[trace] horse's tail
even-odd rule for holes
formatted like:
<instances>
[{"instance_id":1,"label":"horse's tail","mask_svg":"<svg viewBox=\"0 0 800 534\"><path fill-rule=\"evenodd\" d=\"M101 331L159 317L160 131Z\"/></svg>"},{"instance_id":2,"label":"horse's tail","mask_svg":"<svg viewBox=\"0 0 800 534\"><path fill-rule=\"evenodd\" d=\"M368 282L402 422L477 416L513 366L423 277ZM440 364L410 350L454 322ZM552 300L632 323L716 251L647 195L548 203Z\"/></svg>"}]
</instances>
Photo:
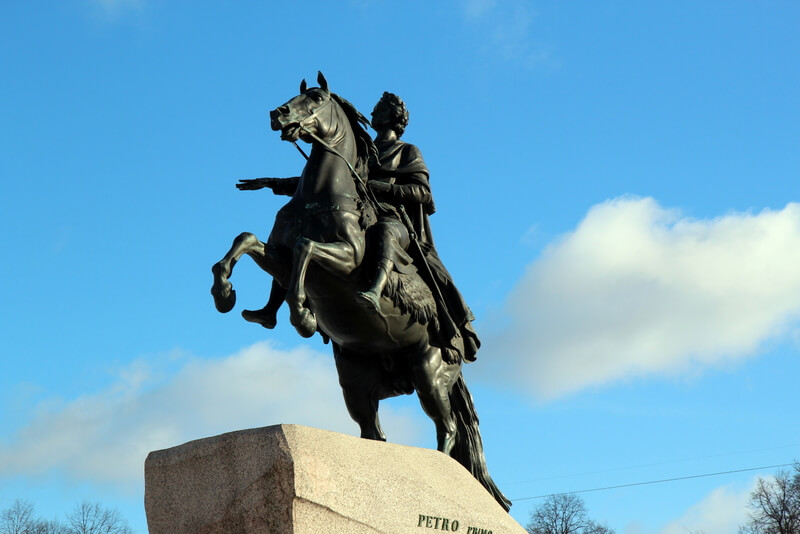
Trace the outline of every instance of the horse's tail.
<instances>
[{"instance_id":1,"label":"horse's tail","mask_svg":"<svg viewBox=\"0 0 800 534\"><path fill-rule=\"evenodd\" d=\"M457 428L456 443L450 455L464 466L486 489L507 512L511 508L511 503L496 485L489 474L485 459L483 446L478 424L478 418L471 395L462 376L460 374L450 393L450 400L453 413L456 418Z\"/></svg>"}]
</instances>

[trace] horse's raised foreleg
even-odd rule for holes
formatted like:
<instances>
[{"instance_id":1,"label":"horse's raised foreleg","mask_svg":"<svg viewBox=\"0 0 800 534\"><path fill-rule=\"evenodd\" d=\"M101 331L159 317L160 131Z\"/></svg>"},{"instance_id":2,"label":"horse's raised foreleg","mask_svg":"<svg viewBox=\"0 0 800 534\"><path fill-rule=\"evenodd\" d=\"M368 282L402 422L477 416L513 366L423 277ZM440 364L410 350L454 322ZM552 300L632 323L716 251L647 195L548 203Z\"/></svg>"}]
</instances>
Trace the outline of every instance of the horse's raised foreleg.
<instances>
[{"instance_id":1,"label":"horse's raised foreleg","mask_svg":"<svg viewBox=\"0 0 800 534\"><path fill-rule=\"evenodd\" d=\"M245 232L235 238L230 249L223 258L212 266L212 272L214 276L214 281L211 291L217 310L223 313L229 312L235 304L236 298L235 293L229 280L234 266L244 253L250 255L260 267L275 277L285 278L287 274L286 263L275 248L260 241L254 234Z\"/></svg>"},{"instance_id":2,"label":"horse's raised foreleg","mask_svg":"<svg viewBox=\"0 0 800 534\"><path fill-rule=\"evenodd\" d=\"M413 358L411 363L412 379L422 407L425 412L435 423L437 436L437 449L449 455L454 447L457 435L457 426L455 417L452 411L449 393L460 372L461 363L451 364L444 362L439 348L429 346L419 357Z\"/></svg>"},{"instance_id":3,"label":"horse's raised foreleg","mask_svg":"<svg viewBox=\"0 0 800 534\"><path fill-rule=\"evenodd\" d=\"M294 268L286 300L290 313L290 320L302 337L310 337L316 332L316 319L311 310L305 307L306 298L305 283L308 268L312 261L329 271L344 277L355 269L363 256L363 251L360 255L352 245L343 241L328 243L321 243L305 238L301 238L296 243L293 253L293 262Z\"/></svg>"}]
</instances>

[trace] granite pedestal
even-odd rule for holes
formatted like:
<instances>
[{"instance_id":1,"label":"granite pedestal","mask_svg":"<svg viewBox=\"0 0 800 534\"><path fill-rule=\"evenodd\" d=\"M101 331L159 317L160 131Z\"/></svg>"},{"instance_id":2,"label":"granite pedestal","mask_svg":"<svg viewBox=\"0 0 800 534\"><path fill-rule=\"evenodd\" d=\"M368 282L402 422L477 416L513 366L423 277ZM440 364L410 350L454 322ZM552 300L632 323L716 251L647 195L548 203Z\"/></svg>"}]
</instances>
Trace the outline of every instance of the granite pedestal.
<instances>
[{"instance_id":1,"label":"granite pedestal","mask_svg":"<svg viewBox=\"0 0 800 534\"><path fill-rule=\"evenodd\" d=\"M437 451L373 441L297 425L278 425L229 433L150 453L145 464L145 504L150 534L347 534L457 532L463 534L525 534L525 530L511 518L461 464Z\"/></svg>"}]
</instances>

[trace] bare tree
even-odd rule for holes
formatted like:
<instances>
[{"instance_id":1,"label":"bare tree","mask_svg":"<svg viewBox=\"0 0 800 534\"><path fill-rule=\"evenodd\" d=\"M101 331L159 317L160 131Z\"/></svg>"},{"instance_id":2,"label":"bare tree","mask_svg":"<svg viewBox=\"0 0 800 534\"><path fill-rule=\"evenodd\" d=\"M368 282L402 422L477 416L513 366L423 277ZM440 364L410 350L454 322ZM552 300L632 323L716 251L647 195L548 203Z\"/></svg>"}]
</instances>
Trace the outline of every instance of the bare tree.
<instances>
[{"instance_id":1,"label":"bare tree","mask_svg":"<svg viewBox=\"0 0 800 534\"><path fill-rule=\"evenodd\" d=\"M54 520L50 521L40 519L33 522L25 533L28 534L68 534L66 527L57 521Z\"/></svg>"},{"instance_id":2,"label":"bare tree","mask_svg":"<svg viewBox=\"0 0 800 534\"><path fill-rule=\"evenodd\" d=\"M604 524L600 524L591 520L589 520L586 527L584 527L583 534L615 534L615 531Z\"/></svg>"},{"instance_id":3,"label":"bare tree","mask_svg":"<svg viewBox=\"0 0 800 534\"><path fill-rule=\"evenodd\" d=\"M532 512L530 520L526 528L530 534L615 534L612 529L588 519L584 502L581 498L574 494L557 494L546 497L543 503Z\"/></svg>"},{"instance_id":4,"label":"bare tree","mask_svg":"<svg viewBox=\"0 0 800 534\"><path fill-rule=\"evenodd\" d=\"M793 472L781 471L775 475L774 481L759 478L756 487L750 495L749 508L750 521L739 529L739 534L800 534L800 463L794 463Z\"/></svg>"},{"instance_id":5,"label":"bare tree","mask_svg":"<svg viewBox=\"0 0 800 534\"><path fill-rule=\"evenodd\" d=\"M11 507L2 511L0 515L0 534L28 534L28 528L31 524L33 520L33 504L29 501L17 499Z\"/></svg>"},{"instance_id":6,"label":"bare tree","mask_svg":"<svg viewBox=\"0 0 800 534\"><path fill-rule=\"evenodd\" d=\"M76 507L71 513L67 514L67 523L66 534L133 534L126 521L117 510L104 508L97 503L93 503L84 502Z\"/></svg>"}]
</instances>

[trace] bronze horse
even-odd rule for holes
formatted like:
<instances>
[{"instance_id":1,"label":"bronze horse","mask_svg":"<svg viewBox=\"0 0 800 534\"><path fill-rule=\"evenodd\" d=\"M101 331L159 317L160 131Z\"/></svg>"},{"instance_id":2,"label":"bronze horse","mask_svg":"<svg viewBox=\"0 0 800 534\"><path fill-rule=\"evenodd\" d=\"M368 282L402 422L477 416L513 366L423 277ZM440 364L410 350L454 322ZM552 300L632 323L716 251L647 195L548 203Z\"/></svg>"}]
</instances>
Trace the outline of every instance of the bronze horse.
<instances>
[{"instance_id":1,"label":"bronze horse","mask_svg":"<svg viewBox=\"0 0 800 534\"><path fill-rule=\"evenodd\" d=\"M441 345L437 337L436 304L430 289L417 273L392 273L387 293L381 297L379 312L355 296L367 284L360 267L367 251L369 225L375 222L375 205L370 201L365 182L370 154L375 147L363 126L369 122L349 102L328 90L326 79L319 73L319 87L308 88L303 80L299 95L271 112L271 129L281 131L281 138L293 142L300 139L313 145L293 197L279 211L266 244L250 233L239 234L225 257L213 266L214 282L212 291L217 309L225 314L235 305L235 293L229 280L234 264L245 253L287 290L286 298L292 323L301 335L308 337L319 331L330 338L347 409L360 428L362 438L386 441L378 416L379 400L416 391L423 409L436 425L437 448L463 464L507 511L511 504L494 483L487 471L474 403L461 374L461 360L451 364L443 360Z\"/></svg>"}]
</instances>

